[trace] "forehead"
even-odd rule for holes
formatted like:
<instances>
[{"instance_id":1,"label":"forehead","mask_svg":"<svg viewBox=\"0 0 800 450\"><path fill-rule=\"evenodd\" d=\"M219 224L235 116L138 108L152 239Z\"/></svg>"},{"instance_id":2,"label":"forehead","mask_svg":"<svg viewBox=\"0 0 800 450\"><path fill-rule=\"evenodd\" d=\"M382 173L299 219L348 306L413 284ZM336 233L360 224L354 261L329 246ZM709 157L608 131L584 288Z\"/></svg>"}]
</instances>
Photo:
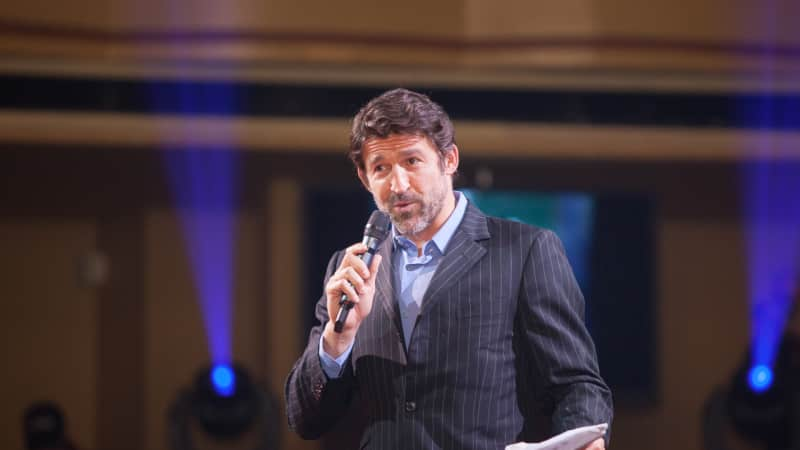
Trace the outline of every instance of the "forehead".
<instances>
[{"instance_id":1,"label":"forehead","mask_svg":"<svg viewBox=\"0 0 800 450\"><path fill-rule=\"evenodd\" d=\"M432 152L436 155L436 149L427 137L418 135L402 134L393 134L383 138L370 138L364 142L362 150L363 160L366 162L377 158L388 157L394 154L414 151L425 152Z\"/></svg>"}]
</instances>

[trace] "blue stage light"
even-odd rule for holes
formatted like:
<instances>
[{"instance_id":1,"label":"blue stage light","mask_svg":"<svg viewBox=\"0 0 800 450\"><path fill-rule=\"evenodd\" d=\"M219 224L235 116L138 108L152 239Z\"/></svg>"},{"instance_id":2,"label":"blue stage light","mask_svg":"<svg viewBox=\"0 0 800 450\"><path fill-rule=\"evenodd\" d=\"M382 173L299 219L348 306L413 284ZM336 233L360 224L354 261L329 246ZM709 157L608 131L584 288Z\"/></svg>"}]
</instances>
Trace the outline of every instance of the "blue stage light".
<instances>
[{"instance_id":1,"label":"blue stage light","mask_svg":"<svg viewBox=\"0 0 800 450\"><path fill-rule=\"evenodd\" d=\"M772 383L773 379L773 374L771 369L765 365L758 365L751 368L748 374L749 385L752 390L758 393L768 390Z\"/></svg>"},{"instance_id":2,"label":"blue stage light","mask_svg":"<svg viewBox=\"0 0 800 450\"><path fill-rule=\"evenodd\" d=\"M764 139L754 150L757 157L743 164L743 222L747 246L748 280L751 326L751 367L774 367L780 344L790 310L800 268L800 196L796 195L800 188L800 163L773 157L761 153L776 151L769 139ZM760 391L748 373L748 385L756 394Z\"/></svg>"},{"instance_id":3,"label":"blue stage light","mask_svg":"<svg viewBox=\"0 0 800 450\"><path fill-rule=\"evenodd\" d=\"M219 364L214 367L211 372L212 385L216 393L221 396L226 397L233 395L236 387L236 381L234 372L230 366L225 364Z\"/></svg>"},{"instance_id":4,"label":"blue stage light","mask_svg":"<svg viewBox=\"0 0 800 450\"><path fill-rule=\"evenodd\" d=\"M233 312L235 242L236 220L241 207L238 202L240 150L235 144L235 137L227 126L207 128L203 125L194 125L190 119L185 126L172 127L164 136L163 156L169 183L175 199L175 210L178 214L183 228L199 305L203 314L211 362L233 361L231 341ZM237 95L231 82L207 82L177 81L153 83L152 88L153 113L189 117L199 115L212 115L226 123L238 115ZM198 144L197 133L204 135L202 142Z\"/></svg>"}]
</instances>

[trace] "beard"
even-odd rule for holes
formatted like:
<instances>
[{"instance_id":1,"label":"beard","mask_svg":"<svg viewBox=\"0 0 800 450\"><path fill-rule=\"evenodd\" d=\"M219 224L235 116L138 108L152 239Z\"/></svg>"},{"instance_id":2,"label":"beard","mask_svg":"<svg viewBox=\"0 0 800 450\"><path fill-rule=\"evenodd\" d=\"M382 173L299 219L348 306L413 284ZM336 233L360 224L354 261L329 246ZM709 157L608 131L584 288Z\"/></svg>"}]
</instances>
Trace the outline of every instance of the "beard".
<instances>
[{"instance_id":1,"label":"beard","mask_svg":"<svg viewBox=\"0 0 800 450\"><path fill-rule=\"evenodd\" d=\"M379 205L379 209L388 215L399 234L408 237L418 235L429 227L440 213L444 205L447 193L446 184L444 179L442 184L435 186L425 194L417 194L411 191L399 194L391 194L385 205ZM394 210L394 206L398 203L409 203L417 207L401 211Z\"/></svg>"}]
</instances>

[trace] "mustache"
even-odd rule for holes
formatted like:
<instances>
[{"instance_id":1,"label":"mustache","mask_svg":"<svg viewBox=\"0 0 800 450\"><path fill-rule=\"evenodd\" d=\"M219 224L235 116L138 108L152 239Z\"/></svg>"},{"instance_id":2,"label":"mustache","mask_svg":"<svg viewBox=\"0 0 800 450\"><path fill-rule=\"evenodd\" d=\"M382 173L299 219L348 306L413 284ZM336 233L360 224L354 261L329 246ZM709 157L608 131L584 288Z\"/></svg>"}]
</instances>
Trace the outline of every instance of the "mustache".
<instances>
[{"instance_id":1,"label":"mustache","mask_svg":"<svg viewBox=\"0 0 800 450\"><path fill-rule=\"evenodd\" d=\"M422 200L422 197L413 193L407 192L406 193L396 194L391 194L387 202L389 207L393 207L397 203L418 202Z\"/></svg>"}]
</instances>

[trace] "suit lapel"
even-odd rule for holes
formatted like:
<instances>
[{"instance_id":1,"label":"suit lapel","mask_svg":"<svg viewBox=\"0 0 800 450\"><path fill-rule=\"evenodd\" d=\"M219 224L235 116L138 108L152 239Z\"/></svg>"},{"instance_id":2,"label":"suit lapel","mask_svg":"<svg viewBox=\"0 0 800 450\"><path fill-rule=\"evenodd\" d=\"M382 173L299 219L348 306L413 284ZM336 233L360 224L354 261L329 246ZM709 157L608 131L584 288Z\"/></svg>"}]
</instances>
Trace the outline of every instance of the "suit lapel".
<instances>
[{"instance_id":1,"label":"suit lapel","mask_svg":"<svg viewBox=\"0 0 800 450\"><path fill-rule=\"evenodd\" d=\"M464 218L449 242L440 264L436 271L424 296L421 308L421 314L425 314L437 301L440 292L444 292L458 280L480 259L485 255L486 249L475 241L485 240L490 237L486 220L486 216L470 203L468 203Z\"/></svg>"},{"instance_id":2,"label":"suit lapel","mask_svg":"<svg viewBox=\"0 0 800 450\"><path fill-rule=\"evenodd\" d=\"M374 302L380 303L380 305L402 337L402 326L399 311L399 307L395 300L393 274L392 241L391 237L387 237L381 244L378 252L383 258L376 277L376 290Z\"/></svg>"}]
</instances>

